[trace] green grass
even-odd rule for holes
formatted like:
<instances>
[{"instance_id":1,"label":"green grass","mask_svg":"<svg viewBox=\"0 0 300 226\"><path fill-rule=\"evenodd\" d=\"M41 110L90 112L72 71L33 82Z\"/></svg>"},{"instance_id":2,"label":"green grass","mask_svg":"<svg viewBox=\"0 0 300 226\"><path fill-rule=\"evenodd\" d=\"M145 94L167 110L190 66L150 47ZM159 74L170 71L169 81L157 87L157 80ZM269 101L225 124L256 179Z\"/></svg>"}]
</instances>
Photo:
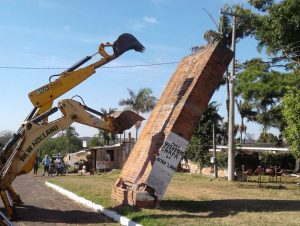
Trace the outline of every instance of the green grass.
<instances>
[{"instance_id":1,"label":"green grass","mask_svg":"<svg viewBox=\"0 0 300 226\"><path fill-rule=\"evenodd\" d=\"M229 182L223 179L210 181L210 179L199 175L176 173L169 186L164 199L160 204L160 208L156 209L151 209L135 208L128 206L120 206L110 197L112 187L116 180L120 171L115 171L103 175L85 176L77 176L56 177L48 180L96 203L115 210L119 213L131 219L144 225L247 225L299 225L300 219L300 186L293 183L284 183L282 187L275 185L261 188L257 188L255 183ZM257 179L253 176L252 180ZM294 178L293 182L297 182Z\"/></svg>"}]
</instances>

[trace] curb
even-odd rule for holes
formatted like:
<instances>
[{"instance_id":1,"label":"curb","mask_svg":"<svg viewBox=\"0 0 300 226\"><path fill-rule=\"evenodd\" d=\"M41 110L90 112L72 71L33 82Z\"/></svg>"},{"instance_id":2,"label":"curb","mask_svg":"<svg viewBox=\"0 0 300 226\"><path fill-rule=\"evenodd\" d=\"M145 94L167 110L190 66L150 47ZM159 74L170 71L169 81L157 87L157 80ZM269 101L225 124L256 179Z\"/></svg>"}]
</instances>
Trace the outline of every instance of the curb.
<instances>
[{"instance_id":1,"label":"curb","mask_svg":"<svg viewBox=\"0 0 300 226\"><path fill-rule=\"evenodd\" d=\"M98 212L100 212L107 216L109 218L125 226L143 226L121 215L114 211L107 209L100 205L92 202L69 191L61 187L46 181L45 184L49 187L53 189L63 195L74 201L92 209Z\"/></svg>"}]
</instances>

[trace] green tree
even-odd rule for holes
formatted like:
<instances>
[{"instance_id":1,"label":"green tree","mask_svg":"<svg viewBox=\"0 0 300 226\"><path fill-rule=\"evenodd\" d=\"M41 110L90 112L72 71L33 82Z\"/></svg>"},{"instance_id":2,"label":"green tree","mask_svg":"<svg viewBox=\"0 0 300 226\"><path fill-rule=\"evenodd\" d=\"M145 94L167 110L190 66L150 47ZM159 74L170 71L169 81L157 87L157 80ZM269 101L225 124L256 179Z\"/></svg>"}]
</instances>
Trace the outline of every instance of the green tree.
<instances>
[{"instance_id":1,"label":"green tree","mask_svg":"<svg viewBox=\"0 0 300 226\"><path fill-rule=\"evenodd\" d=\"M271 7L274 3L274 0L249 0L248 2L253 6L258 9L262 11L263 12L264 12L270 8L270 5Z\"/></svg>"},{"instance_id":2,"label":"green tree","mask_svg":"<svg viewBox=\"0 0 300 226\"><path fill-rule=\"evenodd\" d=\"M266 133L268 132L263 131L260 135L257 141L257 143L265 143L276 144L278 141L278 137L271 133Z\"/></svg>"},{"instance_id":3,"label":"green tree","mask_svg":"<svg viewBox=\"0 0 300 226\"><path fill-rule=\"evenodd\" d=\"M52 138L43 143L40 147L40 156L45 156L46 154L49 155L57 154L56 142L56 138Z\"/></svg>"},{"instance_id":4,"label":"green tree","mask_svg":"<svg viewBox=\"0 0 300 226\"><path fill-rule=\"evenodd\" d=\"M232 25L233 21L231 16L226 14L222 14L219 18L219 23L218 25L209 13L208 13L214 22L216 26L217 30L210 29L204 33L204 38L209 46L215 43L220 42L224 45L230 48L232 43ZM239 15L243 15L236 18L236 42L252 34L254 30L253 22L250 16L251 12L249 9L245 9L237 5L232 7L231 9ZM220 81L218 89L222 86L226 84L227 90L227 98L226 102L227 112L227 122L229 119L229 74L228 69L224 75L221 81ZM203 46L196 46L192 48L192 52L198 51L204 48ZM229 5L225 5L222 10L226 11L231 10Z\"/></svg>"},{"instance_id":5,"label":"green tree","mask_svg":"<svg viewBox=\"0 0 300 226\"><path fill-rule=\"evenodd\" d=\"M94 147L102 145L101 144L99 134L98 135L94 135L90 141L89 140L88 146L90 147Z\"/></svg>"},{"instance_id":6,"label":"green tree","mask_svg":"<svg viewBox=\"0 0 300 226\"><path fill-rule=\"evenodd\" d=\"M57 148L63 152L72 153L81 149L82 147L82 142L78 137L79 135L76 130L75 128L76 127L70 126L65 130L64 130L60 136L57 138L61 137L63 137L57 140Z\"/></svg>"},{"instance_id":7,"label":"green tree","mask_svg":"<svg viewBox=\"0 0 300 226\"><path fill-rule=\"evenodd\" d=\"M189 144L187 149L186 156L190 159L198 163L201 171L201 169L205 166L209 164L209 160L210 156L209 154L209 150L212 146L213 134L213 126L215 126L215 132L217 137L222 131L222 126L221 122L223 119L218 113L218 107L215 102L211 102L199 121L193 136Z\"/></svg>"},{"instance_id":8,"label":"green tree","mask_svg":"<svg viewBox=\"0 0 300 226\"><path fill-rule=\"evenodd\" d=\"M252 106L247 102L246 101L242 102L242 100L236 101L237 109L241 117L241 125L239 126L240 136L240 142L242 145L243 141L243 133L246 133L246 129L247 129L246 125L244 124L244 120L246 117L251 120L256 116L256 111L255 113L252 109Z\"/></svg>"},{"instance_id":9,"label":"green tree","mask_svg":"<svg viewBox=\"0 0 300 226\"><path fill-rule=\"evenodd\" d=\"M280 127L280 130L284 130L284 134L291 146L291 149L296 157L300 158L299 135L299 105L298 107L300 92L299 86L300 82L299 70L300 60L300 1L296 0L284 0L280 1L270 0L249 0L250 4L263 13L252 12L255 29L253 33L258 41L259 50L266 50L272 60L267 64L267 67L276 66L282 66L286 68L287 72L276 73L274 72L268 73L264 76L269 80L269 86L260 85L264 92L267 88L273 92L271 93L267 91L265 101L266 106L271 105L265 112L258 117L258 121L267 121L269 125L275 124ZM262 68L262 62L259 62L258 67ZM253 82L264 78L262 77L253 80ZM275 99L279 104L273 104ZM271 74L275 79L269 77ZM262 95L260 98L263 103ZM288 77L288 82L285 81ZM254 66L253 70L256 70Z\"/></svg>"},{"instance_id":10,"label":"green tree","mask_svg":"<svg viewBox=\"0 0 300 226\"><path fill-rule=\"evenodd\" d=\"M219 42L223 43L226 47L231 47L232 41L232 16L223 14L219 18L219 23L218 25L209 13L208 14L212 19L216 26L216 30L210 29L204 33L204 38L207 42L208 46L209 45ZM251 10L243 8L238 5L235 5L231 7L233 11L242 16L236 18L236 40L237 42L242 39L248 36L253 34L255 28L252 20L250 16ZM203 46L196 46L191 48L193 52L203 49ZM224 11L231 10L229 5L225 4L223 8Z\"/></svg>"},{"instance_id":11,"label":"green tree","mask_svg":"<svg viewBox=\"0 0 300 226\"><path fill-rule=\"evenodd\" d=\"M275 61L282 61L283 59L287 60L286 63L295 63L299 65L300 55L299 56L300 26L300 0L284 0L279 2L275 1L265 0L250 0L250 4L251 4L258 9L264 12L263 14L256 14L255 19L255 23L256 27L255 36L259 42L260 49L265 48L267 52L276 56L279 56L272 59Z\"/></svg>"},{"instance_id":12,"label":"green tree","mask_svg":"<svg viewBox=\"0 0 300 226\"><path fill-rule=\"evenodd\" d=\"M75 129L75 128L71 126L61 133L61 134L54 138L51 138L41 145L40 150L41 156L43 156L46 154L51 155L59 153L71 153L76 152L82 149L82 141L78 138L78 134Z\"/></svg>"},{"instance_id":13,"label":"green tree","mask_svg":"<svg viewBox=\"0 0 300 226\"><path fill-rule=\"evenodd\" d=\"M141 88L136 94L133 90L129 89L128 88L129 98L120 100L119 103L120 106L126 106L128 107L137 113L143 113L150 112L154 107L157 101L156 97L152 95L153 91L149 88ZM137 141L138 131L140 127L142 123L138 122L137 122L135 126L136 128L136 139Z\"/></svg>"},{"instance_id":14,"label":"green tree","mask_svg":"<svg viewBox=\"0 0 300 226\"><path fill-rule=\"evenodd\" d=\"M236 88L236 95L240 96L249 106L251 114L246 116L249 120L255 121L263 125L263 130L266 132L269 127L273 127L277 128L282 132L284 128L284 122L281 110L282 110L282 105L281 100L287 91L287 88L295 82L295 79L293 73L283 73L273 70L270 63L264 63L260 57L244 62L244 69L239 73Z\"/></svg>"},{"instance_id":15,"label":"green tree","mask_svg":"<svg viewBox=\"0 0 300 226\"><path fill-rule=\"evenodd\" d=\"M71 126L70 126L65 130L63 131L64 135L68 137L76 136L80 136L79 135L76 130L75 127Z\"/></svg>"},{"instance_id":16,"label":"green tree","mask_svg":"<svg viewBox=\"0 0 300 226\"><path fill-rule=\"evenodd\" d=\"M69 153L73 151L70 150L72 150L72 146L71 148L72 144L71 141L72 137L76 137L80 135L76 132L76 131L75 127L70 126L65 130L63 132L64 135L67 139L67 144L66 142L67 150L65 150Z\"/></svg>"},{"instance_id":17,"label":"green tree","mask_svg":"<svg viewBox=\"0 0 300 226\"><path fill-rule=\"evenodd\" d=\"M300 94L299 89L292 89L284 96L283 101L283 114L287 125L285 129L284 134L287 140L290 145L291 150L295 156L295 157L299 159L300 157Z\"/></svg>"},{"instance_id":18,"label":"green tree","mask_svg":"<svg viewBox=\"0 0 300 226\"><path fill-rule=\"evenodd\" d=\"M3 147L9 140L13 135L13 132L5 130L6 131L1 131L0 134L0 147L2 143Z\"/></svg>"},{"instance_id":19,"label":"green tree","mask_svg":"<svg viewBox=\"0 0 300 226\"><path fill-rule=\"evenodd\" d=\"M116 136L116 134L114 134L108 131L103 129L99 129L99 138L103 140L103 144L109 145L111 139L112 140L115 142ZM108 116L116 111L116 109L114 108L109 108L108 110L103 108L100 109L101 113L103 113L105 117Z\"/></svg>"}]
</instances>

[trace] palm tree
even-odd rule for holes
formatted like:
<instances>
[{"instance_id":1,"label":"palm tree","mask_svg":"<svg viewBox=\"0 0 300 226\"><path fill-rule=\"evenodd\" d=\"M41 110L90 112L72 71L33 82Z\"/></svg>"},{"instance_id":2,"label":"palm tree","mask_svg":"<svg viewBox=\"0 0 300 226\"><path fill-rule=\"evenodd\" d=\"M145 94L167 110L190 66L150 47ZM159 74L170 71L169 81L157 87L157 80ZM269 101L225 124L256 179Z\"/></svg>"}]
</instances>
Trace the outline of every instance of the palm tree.
<instances>
[{"instance_id":1,"label":"palm tree","mask_svg":"<svg viewBox=\"0 0 300 226\"><path fill-rule=\"evenodd\" d=\"M136 93L131 89L128 88L129 98L125 99L122 98L119 102L120 107L121 106L126 106L128 107L137 113L143 113L150 112L154 107L157 101L156 97L152 95L153 91L149 88L142 88ZM141 122L137 122L135 125L136 131L136 139L137 141L138 131L141 125Z\"/></svg>"},{"instance_id":2,"label":"palm tree","mask_svg":"<svg viewBox=\"0 0 300 226\"><path fill-rule=\"evenodd\" d=\"M230 15L222 14L219 19L219 26L209 12L204 9L215 25L217 29L215 30L210 29L204 33L204 38L209 46L215 43L219 42L231 49L232 39L232 19ZM252 21L250 17L236 17L236 41L238 42L239 40L252 34L254 30L254 25L253 27ZM217 89L221 86L226 84L227 88L227 98L226 102L227 112L227 122L229 119L229 73L227 69ZM235 11L242 15L250 15L250 10L241 8L240 6L234 6L234 11ZM198 51L204 48L203 46L196 46L191 48L193 53L194 52ZM229 8L228 4L223 7L223 11L227 11Z\"/></svg>"},{"instance_id":3,"label":"palm tree","mask_svg":"<svg viewBox=\"0 0 300 226\"><path fill-rule=\"evenodd\" d=\"M253 111L253 108L248 102L244 101L243 103L241 99L239 102L235 99L236 105L237 105L237 109L241 117L241 124L239 129L240 133L240 144L242 144L242 134L245 133L246 133L246 127L244 123L244 119L247 118L249 119L247 120L253 120L257 114L257 112Z\"/></svg>"},{"instance_id":4,"label":"palm tree","mask_svg":"<svg viewBox=\"0 0 300 226\"><path fill-rule=\"evenodd\" d=\"M102 137L104 141L104 144L109 145L110 140L113 140L115 143L116 137L116 135L109 132L105 130L101 129L99 129L99 137ZM102 108L100 109L101 113L103 113L104 116L107 116L115 112L116 110L116 108L109 108L108 110L104 108Z\"/></svg>"}]
</instances>

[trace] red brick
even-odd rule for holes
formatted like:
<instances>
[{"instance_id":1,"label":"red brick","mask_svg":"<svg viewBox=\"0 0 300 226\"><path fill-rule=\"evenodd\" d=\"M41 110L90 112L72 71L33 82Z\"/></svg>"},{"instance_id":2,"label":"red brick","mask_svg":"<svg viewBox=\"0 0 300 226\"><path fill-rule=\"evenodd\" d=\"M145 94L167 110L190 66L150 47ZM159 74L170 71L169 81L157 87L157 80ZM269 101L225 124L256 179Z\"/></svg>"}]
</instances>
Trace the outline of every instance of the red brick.
<instances>
[{"instance_id":1,"label":"red brick","mask_svg":"<svg viewBox=\"0 0 300 226\"><path fill-rule=\"evenodd\" d=\"M207 106L209 101L221 79L232 58L232 53L228 48L219 45L210 46L201 52L193 54L182 59L164 91L159 101L150 116L122 171L120 176L121 180L117 183L113 189L112 197L125 204L144 206L154 206L154 201L141 200L137 200L137 195L139 192L148 193L151 200L161 185L153 183L152 174L157 175L157 168L154 172L153 166L160 149L170 134L174 134L182 140L189 141L194 131L194 128ZM160 200L164 193L161 192ZM153 187L148 185L152 183ZM138 197L145 197L139 195Z\"/></svg>"}]
</instances>

